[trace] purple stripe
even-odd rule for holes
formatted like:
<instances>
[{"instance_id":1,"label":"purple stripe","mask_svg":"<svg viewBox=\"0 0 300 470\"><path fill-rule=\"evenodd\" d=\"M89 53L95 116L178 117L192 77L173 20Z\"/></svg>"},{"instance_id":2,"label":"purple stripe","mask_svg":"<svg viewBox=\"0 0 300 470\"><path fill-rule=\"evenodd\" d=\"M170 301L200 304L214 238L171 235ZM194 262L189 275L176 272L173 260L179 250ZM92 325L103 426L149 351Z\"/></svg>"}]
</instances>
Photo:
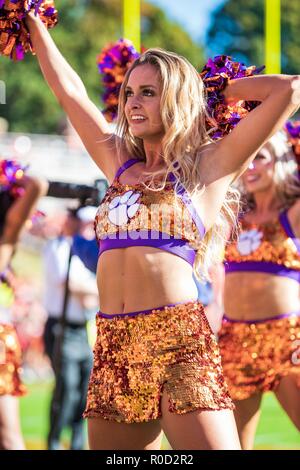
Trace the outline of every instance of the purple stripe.
<instances>
[{"instance_id":1,"label":"purple stripe","mask_svg":"<svg viewBox=\"0 0 300 470\"><path fill-rule=\"evenodd\" d=\"M261 261L253 261L231 262L228 261L224 263L225 269L226 274L232 272L263 272L285 277L287 277L300 282L300 271L294 270L281 265L269 262Z\"/></svg>"},{"instance_id":2,"label":"purple stripe","mask_svg":"<svg viewBox=\"0 0 300 470\"><path fill-rule=\"evenodd\" d=\"M138 158L133 158L128 160L118 169L118 170L115 176L115 179L120 177L121 174L127 169L136 163L140 161Z\"/></svg>"},{"instance_id":3,"label":"purple stripe","mask_svg":"<svg viewBox=\"0 0 300 470\"><path fill-rule=\"evenodd\" d=\"M183 305L191 303L201 303L197 299L193 300L165 305L160 307L156 307L146 310L125 313L113 314L106 314L100 311L97 312L97 315L101 317L110 319L111 318L119 317L123 317L127 316L132 317L136 316L140 314L150 314L154 311L158 311L157 310L161 311L165 309L167 307L174 307L179 305Z\"/></svg>"},{"instance_id":4,"label":"purple stripe","mask_svg":"<svg viewBox=\"0 0 300 470\"><path fill-rule=\"evenodd\" d=\"M262 319L248 320L238 320L230 318L224 314L222 319L226 322L233 323L254 324L261 323L274 320L295 316L299 317L300 315L300 311L294 311L296 312L292 312L284 314L280 314L276 316L271 317Z\"/></svg>"},{"instance_id":5,"label":"purple stripe","mask_svg":"<svg viewBox=\"0 0 300 470\"><path fill-rule=\"evenodd\" d=\"M176 192L188 210L200 234L201 238L201 240L204 236L206 231L203 223L195 207L182 183L178 183ZM170 173L170 180L175 183L176 179L173 173Z\"/></svg>"},{"instance_id":6,"label":"purple stripe","mask_svg":"<svg viewBox=\"0 0 300 470\"><path fill-rule=\"evenodd\" d=\"M282 226L289 238L290 237L291 238L296 247L299 254L300 254L300 241L295 235L292 228L289 220L288 217L287 211L284 211L280 213L279 219Z\"/></svg>"},{"instance_id":7,"label":"purple stripe","mask_svg":"<svg viewBox=\"0 0 300 470\"><path fill-rule=\"evenodd\" d=\"M137 231L123 232L109 235L104 239L99 239L99 256L105 251L118 248L123 248L137 246L148 246L158 248L172 253L186 260L189 264L193 265L195 257L195 250L189 246L187 241L175 238L171 238L169 234L151 230L147 231ZM124 238L120 237L124 236Z\"/></svg>"}]
</instances>

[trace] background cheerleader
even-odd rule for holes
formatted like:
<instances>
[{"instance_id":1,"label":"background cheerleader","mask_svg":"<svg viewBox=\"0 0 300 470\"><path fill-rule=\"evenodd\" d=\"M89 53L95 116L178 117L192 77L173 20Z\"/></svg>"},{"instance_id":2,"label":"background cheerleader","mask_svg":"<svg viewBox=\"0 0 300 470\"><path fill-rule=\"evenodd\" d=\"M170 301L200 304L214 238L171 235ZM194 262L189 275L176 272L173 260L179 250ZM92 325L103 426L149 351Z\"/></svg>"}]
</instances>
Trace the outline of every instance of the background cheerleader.
<instances>
[{"instance_id":1,"label":"background cheerleader","mask_svg":"<svg viewBox=\"0 0 300 470\"><path fill-rule=\"evenodd\" d=\"M235 414L243 449L252 449L260 412L262 393L272 390L283 408L298 429L300 429L300 347L300 300L299 296L300 266L300 186L297 174L297 163L284 134L279 131L261 149L241 179L241 188L246 203L245 210L240 219L241 229L238 239L227 246L225 256L225 274L224 301L225 313L221 330L219 332L219 340L225 377L229 385L230 393L236 404Z\"/></svg>"},{"instance_id":2,"label":"background cheerleader","mask_svg":"<svg viewBox=\"0 0 300 470\"><path fill-rule=\"evenodd\" d=\"M10 264L13 255L23 227L30 216L39 197L46 193L47 184L36 179L25 175L23 170L15 161L1 160L0 165L0 271L1 275L0 282L0 411L0 449L24 449L24 444L20 428L17 396L23 396L26 390L20 379L21 355L20 347L10 314L10 309L13 302L13 276L11 271Z\"/></svg>"}]
</instances>

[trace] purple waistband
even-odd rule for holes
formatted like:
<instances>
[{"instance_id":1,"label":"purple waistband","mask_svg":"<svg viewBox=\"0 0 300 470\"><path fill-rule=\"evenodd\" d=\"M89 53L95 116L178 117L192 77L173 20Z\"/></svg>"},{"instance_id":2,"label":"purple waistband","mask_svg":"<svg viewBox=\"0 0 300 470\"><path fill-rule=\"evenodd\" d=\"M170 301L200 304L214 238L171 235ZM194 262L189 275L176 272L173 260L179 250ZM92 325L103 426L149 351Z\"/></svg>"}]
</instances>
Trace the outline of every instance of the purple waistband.
<instances>
[{"instance_id":1,"label":"purple waistband","mask_svg":"<svg viewBox=\"0 0 300 470\"><path fill-rule=\"evenodd\" d=\"M296 312L285 313L287 314L282 314L267 318L262 319L248 320L238 320L230 318L224 314L223 317L223 321L231 323L235 323L252 324L263 323L269 321L277 320L294 316L300 317L300 311L294 311Z\"/></svg>"},{"instance_id":2,"label":"purple waistband","mask_svg":"<svg viewBox=\"0 0 300 470\"><path fill-rule=\"evenodd\" d=\"M296 281L300 283L300 271L289 268L285 266L274 263L262 261L244 261L238 262L226 261L224 264L226 274L232 272L262 272L271 274L279 276L287 277Z\"/></svg>"},{"instance_id":3,"label":"purple waistband","mask_svg":"<svg viewBox=\"0 0 300 470\"><path fill-rule=\"evenodd\" d=\"M100 311L97 312L97 316L98 316L109 319L119 317L133 317L141 314L143 315L147 315L155 312L164 310L167 307L174 307L178 305L183 305L193 303L197 303L201 305L203 305L196 299L194 300L165 305L160 307L155 307L151 309L139 311L125 313L111 314L106 314Z\"/></svg>"},{"instance_id":4,"label":"purple waistband","mask_svg":"<svg viewBox=\"0 0 300 470\"><path fill-rule=\"evenodd\" d=\"M140 231L120 232L116 234L107 235L107 238L99 240L99 256L105 251L118 248L123 248L137 246L148 246L157 248L174 254L182 258L191 265L193 265L196 253L194 249L190 247L187 241L175 238L170 238L170 235L155 231L148 230L150 231Z\"/></svg>"}]
</instances>

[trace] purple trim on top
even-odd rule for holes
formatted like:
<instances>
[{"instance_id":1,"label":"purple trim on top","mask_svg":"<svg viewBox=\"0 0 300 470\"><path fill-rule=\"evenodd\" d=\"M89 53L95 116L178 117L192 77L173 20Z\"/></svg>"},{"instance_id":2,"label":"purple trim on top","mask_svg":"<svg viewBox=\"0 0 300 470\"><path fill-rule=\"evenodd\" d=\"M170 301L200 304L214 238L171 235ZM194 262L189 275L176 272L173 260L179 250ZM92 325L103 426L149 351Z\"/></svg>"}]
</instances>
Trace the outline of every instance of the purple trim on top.
<instances>
[{"instance_id":1,"label":"purple trim on top","mask_svg":"<svg viewBox=\"0 0 300 470\"><path fill-rule=\"evenodd\" d=\"M127 169L129 168L136 163L140 161L138 158L134 158L127 160L117 171L115 177L115 179L118 179L123 172Z\"/></svg>"},{"instance_id":2,"label":"purple trim on top","mask_svg":"<svg viewBox=\"0 0 300 470\"><path fill-rule=\"evenodd\" d=\"M103 239L99 239L99 256L105 251L118 248L123 248L137 246L150 246L164 250L179 256L190 264L193 265L195 257L195 250L188 245L187 241L181 239L173 238L168 234L152 230L141 230L139 231L121 232L108 235Z\"/></svg>"},{"instance_id":3,"label":"purple trim on top","mask_svg":"<svg viewBox=\"0 0 300 470\"><path fill-rule=\"evenodd\" d=\"M188 194L187 190L186 190L181 182L178 183L176 192L181 199L188 210L200 234L202 240L206 232L206 230L202 221L195 207ZM170 173L169 177L171 182L175 183L176 179L173 173Z\"/></svg>"},{"instance_id":4,"label":"purple trim on top","mask_svg":"<svg viewBox=\"0 0 300 470\"><path fill-rule=\"evenodd\" d=\"M291 226L290 222L288 218L287 210L283 211L282 211L279 216L279 220L284 230L288 236L289 237L291 238L295 245L299 254L300 254L300 241L295 235Z\"/></svg>"},{"instance_id":5,"label":"purple trim on top","mask_svg":"<svg viewBox=\"0 0 300 470\"><path fill-rule=\"evenodd\" d=\"M136 316L140 314L150 314L154 311L160 310L159 311L163 310L167 307L174 307L180 305L185 305L191 303L199 303L201 306L202 304L196 299L194 300L165 305L160 307L155 307L151 309L133 312L114 314L106 314L100 311L97 312L97 315L101 317L111 319L111 318L120 317L124 317L129 316L127 317L132 317Z\"/></svg>"},{"instance_id":6,"label":"purple trim on top","mask_svg":"<svg viewBox=\"0 0 300 470\"><path fill-rule=\"evenodd\" d=\"M271 317L262 319L248 320L238 320L230 318L224 314L223 319L225 322L234 323L253 324L262 323L272 320L276 320L293 316L300 316L300 311L294 311L296 312L292 312Z\"/></svg>"},{"instance_id":7,"label":"purple trim on top","mask_svg":"<svg viewBox=\"0 0 300 470\"><path fill-rule=\"evenodd\" d=\"M294 270L278 264L269 262L261 261L243 261L239 262L231 261L226 261L224 264L226 274L232 272L263 272L290 278L300 283L300 271Z\"/></svg>"}]
</instances>

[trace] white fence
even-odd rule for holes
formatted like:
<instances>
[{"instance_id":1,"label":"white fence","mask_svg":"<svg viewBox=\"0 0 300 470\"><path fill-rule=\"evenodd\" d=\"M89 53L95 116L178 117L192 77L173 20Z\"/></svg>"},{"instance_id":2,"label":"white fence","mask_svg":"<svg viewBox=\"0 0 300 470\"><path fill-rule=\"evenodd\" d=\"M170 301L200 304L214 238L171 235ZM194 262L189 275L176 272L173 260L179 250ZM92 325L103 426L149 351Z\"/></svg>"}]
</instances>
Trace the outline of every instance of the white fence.
<instances>
[{"instance_id":1,"label":"white fence","mask_svg":"<svg viewBox=\"0 0 300 470\"><path fill-rule=\"evenodd\" d=\"M103 174L95 164L84 148L76 135L68 137L56 135L28 134L16 133L6 133L0 135L0 158L9 158L18 160L24 165L29 165L28 173L37 176L43 177L50 181L60 181L70 183L93 185L95 180L101 178L105 178ZM53 198L43 198L39 204L39 208L47 212L51 212L59 206L71 205L69 200L56 200Z\"/></svg>"},{"instance_id":2,"label":"white fence","mask_svg":"<svg viewBox=\"0 0 300 470\"><path fill-rule=\"evenodd\" d=\"M30 166L29 173L42 176L50 180L55 180L85 184L92 184L95 179L104 177L99 169L94 163L84 148L75 137L66 137L55 135L29 134L12 133L0 134L0 158L14 158L21 162Z\"/></svg>"}]
</instances>

